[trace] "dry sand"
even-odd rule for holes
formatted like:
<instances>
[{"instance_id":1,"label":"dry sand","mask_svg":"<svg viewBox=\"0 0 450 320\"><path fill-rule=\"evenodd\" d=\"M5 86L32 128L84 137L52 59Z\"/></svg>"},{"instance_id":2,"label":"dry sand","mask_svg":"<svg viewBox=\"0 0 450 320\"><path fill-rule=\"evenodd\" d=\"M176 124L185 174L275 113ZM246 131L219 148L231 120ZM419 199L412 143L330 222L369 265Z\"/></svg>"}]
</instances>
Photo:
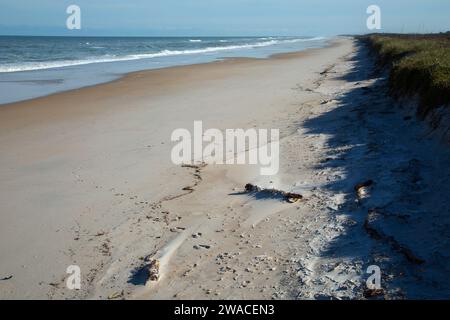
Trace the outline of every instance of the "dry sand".
<instances>
[{"instance_id":1,"label":"dry sand","mask_svg":"<svg viewBox=\"0 0 450 320\"><path fill-rule=\"evenodd\" d=\"M351 39L341 38L328 48L261 59L233 59L214 63L134 73L114 82L0 107L0 280L0 298L202 299L233 299L362 298L365 291L366 268L370 265L380 265L383 274L381 298L449 297L449 222L449 153L427 129L386 97L384 76L373 76L371 59ZM260 177L255 166L209 166L194 168L175 166L170 159L172 131L177 128L192 129L194 120L202 120L205 128L279 128L281 135L281 165L279 175L272 177ZM293 204L257 193L247 194L242 192L246 183L301 193L305 199ZM82 274L82 290L71 291L65 287L66 267L79 264ZM160 281L147 283L147 266L156 257L160 262ZM374 181L364 194L355 192L354 185L370 180ZM193 185L193 191L183 189Z\"/></svg>"}]
</instances>

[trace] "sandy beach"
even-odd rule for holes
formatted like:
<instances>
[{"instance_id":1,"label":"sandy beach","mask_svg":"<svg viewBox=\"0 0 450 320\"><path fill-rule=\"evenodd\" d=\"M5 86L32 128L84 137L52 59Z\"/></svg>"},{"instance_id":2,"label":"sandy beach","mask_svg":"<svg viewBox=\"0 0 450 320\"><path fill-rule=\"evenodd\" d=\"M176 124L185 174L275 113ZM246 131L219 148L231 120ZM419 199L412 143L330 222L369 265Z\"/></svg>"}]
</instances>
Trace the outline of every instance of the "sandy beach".
<instances>
[{"instance_id":1,"label":"sandy beach","mask_svg":"<svg viewBox=\"0 0 450 320\"><path fill-rule=\"evenodd\" d=\"M373 59L352 38L334 39L328 47L258 59L237 58L210 63L131 73L113 82L51 95L33 100L0 106L0 280L0 299L63 299L342 299L366 297L367 267L379 265L383 275L383 298L448 298L450 263L449 172L450 152L425 124L415 119L414 110L403 108L387 96L385 74L374 74ZM235 165L177 166L171 162L171 133L178 128L192 129L195 120L201 120L206 128L276 128L280 130L280 170L276 176L260 176L257 166ZM243 187L249 183L265 188L300 193L304 198L294 204L256 192L246 193ZM66 267L81 266L81 290L68 290ZM148 281L148 263L157 257L160 263L160 281Z\"/></svg>"}]
</instances>

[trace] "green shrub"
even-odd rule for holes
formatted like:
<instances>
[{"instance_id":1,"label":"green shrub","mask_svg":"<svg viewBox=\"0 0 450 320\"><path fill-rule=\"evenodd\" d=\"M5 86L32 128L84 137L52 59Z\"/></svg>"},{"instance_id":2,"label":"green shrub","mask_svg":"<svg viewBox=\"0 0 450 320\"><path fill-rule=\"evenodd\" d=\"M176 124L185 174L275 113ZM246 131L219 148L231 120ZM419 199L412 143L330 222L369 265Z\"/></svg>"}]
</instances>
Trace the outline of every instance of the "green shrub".
<instances>
[{"instance_id":1,"label":"green shrub","mask_svg":"<svg viewBox=\"0 0 450 320\"><path fill-rule=\"evenodd\" d=\"M391 68L389 79L390 91L395 96L418 96L420 100L418 112L420 116L425 117L431 109L443 106L449 106L450 102L450 37L448 33L437 35L372 35L364 38L378 55L380 66L387 66Z\"/></svg>"}]
</instances>

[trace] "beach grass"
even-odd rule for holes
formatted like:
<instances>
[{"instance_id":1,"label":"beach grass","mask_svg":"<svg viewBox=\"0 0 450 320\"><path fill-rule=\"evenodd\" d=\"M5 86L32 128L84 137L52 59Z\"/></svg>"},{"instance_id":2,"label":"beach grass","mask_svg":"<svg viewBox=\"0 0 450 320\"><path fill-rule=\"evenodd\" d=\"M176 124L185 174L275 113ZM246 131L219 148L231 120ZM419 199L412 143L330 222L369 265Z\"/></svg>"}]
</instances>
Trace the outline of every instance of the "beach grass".
<instances>
[{"instance_id":1,"label":"beach grass","mask_svg":"<svg viewBox=\"0 0 450 320\"><path fill-rule=\"evenodd\" d=\"M424 117L433 109L443 106L449 107L450 103L450 33L442 33L444 34L421 35L398 35L394 34L382 35L370 35L364 38L378 55L378 60L381 66L390 68L389 83L391 94L397 97L402 96L417 96L419 100L418 115Z\"/></svg>"}]
</instances>

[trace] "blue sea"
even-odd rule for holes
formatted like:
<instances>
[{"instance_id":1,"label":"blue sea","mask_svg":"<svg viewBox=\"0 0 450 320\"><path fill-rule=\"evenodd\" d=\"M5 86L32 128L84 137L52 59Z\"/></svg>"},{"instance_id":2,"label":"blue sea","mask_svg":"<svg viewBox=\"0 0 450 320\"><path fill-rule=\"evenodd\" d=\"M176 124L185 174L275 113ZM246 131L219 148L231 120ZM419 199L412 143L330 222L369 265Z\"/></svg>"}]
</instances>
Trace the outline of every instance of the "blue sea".
<instances>
[{"instance_id":1,"label":"blue sea","mask_svg":"<svg viewBox=\"0 0 450 320\"><path fill-rule=\"evenodd\" d=\"M8 103L46 95L57 92L88 86L113 80L127 73L135 71L209 62L230 57L242 57L265 58L273 54L305 50L305 49L323 47L328 39L321 37L143 37L32 37L0 36L0 103Z\"/></svg>"}]
</instances>

